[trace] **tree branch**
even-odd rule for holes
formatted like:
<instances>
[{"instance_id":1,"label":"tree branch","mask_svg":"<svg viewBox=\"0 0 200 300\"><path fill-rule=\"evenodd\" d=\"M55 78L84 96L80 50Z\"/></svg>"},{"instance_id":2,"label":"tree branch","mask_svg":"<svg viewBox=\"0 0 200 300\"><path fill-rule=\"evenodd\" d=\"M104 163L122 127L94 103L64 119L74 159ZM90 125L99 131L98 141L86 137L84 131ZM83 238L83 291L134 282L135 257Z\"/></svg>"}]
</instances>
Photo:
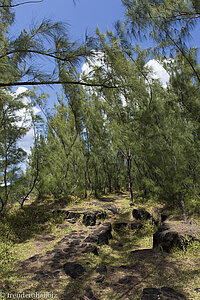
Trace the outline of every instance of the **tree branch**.
<instances>
[{"instance_id":1,"label":"tree branch","mask_svg":"<svg viewBox=\"0 0 200 300\"><path fill-rule=\"evenodd\" d=\"M197 70L195 68L192 63L187 56L184 50L181 46L178 45L178 42L177 42L171 37L169 33L166 32L166 34L175 46L180 52L186 60L193 71L193 72L197 79L200 84L200 75L199 75Z\"/></svg>"},{"instance_id":2,"label":"tree branch","mask_svg":"<svg viewBox=\"0 0 200 300\"><path fill-rule=\"evenodd\" d=\"M39 0L35 1L30 1L22 2L17 4L9 5L0 5L0 8L15 7L27 4L38 3L45 1L43 0Z\"/></svg>"},{"instance_id":3,"label":"tree branch","mask_svg":"<svg viewBox=\"0 0 200 300\"><path fill-rule=\"evenodd\" d=\"M17 53L24 53L22 52L26 53L30 53L37 54L49 57L62 61L66 61L73 58L72 56L70 57L63 57L63 58L56 55L54 54L56 53L46 53L42 51L36 50L19 49L17 50L13 50L6 53L0 56L0 59L4 58L9 55ZM74 57L76 57L75 55Z\"/></svg>"},{"instance_id":4,"label":"tree branch","mask_svg":"<svg viewBox=\"0 0 200 300\"><path fill-rule=\"evenodd\" d=\"M200 18L200 13L193 13L195 14L189 13L191 14L187 13L189 14L185 13L181 13L179 14L174 16L168 17L166 17L168 18L166 19L179 21L184 20L189 20L196 19Z\"/></svg>"},{"instance_id":5,"label":"tree branch","mask_svg":"<svg viewBox=\"0 0 200 300\"><path fill-rule=\"evenodd\" d=\"M46 85L51 85L64 84L71 85L69 84L75 85L79 85L91 87L99 87L112 89L113 88L119 88L123 86L113 86L107 85L103 83L88 83L80 81L63 81L57 80L59 81L52 81L48 80L46 81L30 81L14 82L10 82L4 83L6 82L0 82L0 87L4 87L19 86L29 86Z\"/></svg>"}]
</instances>

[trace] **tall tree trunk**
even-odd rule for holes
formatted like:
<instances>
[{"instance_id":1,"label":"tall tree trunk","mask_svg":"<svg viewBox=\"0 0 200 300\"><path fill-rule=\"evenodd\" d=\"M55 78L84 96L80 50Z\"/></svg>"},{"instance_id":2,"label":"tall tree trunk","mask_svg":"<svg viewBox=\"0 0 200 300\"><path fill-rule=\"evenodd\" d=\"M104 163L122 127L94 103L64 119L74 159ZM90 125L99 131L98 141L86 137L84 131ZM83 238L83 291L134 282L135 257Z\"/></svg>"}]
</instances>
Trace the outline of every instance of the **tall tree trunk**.
<instances>
[{"instance_id":1,"label":"tall tree trunk","mask_svg":"<svg viewBox=\"0 0 200 300\"><path fill-rule=\"evenodd\" d=\"M118 163L118 155L117 155L116 159L115 162L116 160L115 165L115 189L118 193L120 191L119 178L120 167Z\"/></svg>"},{"instance_id":2,"label":"tall tree trunk","mask_svg":"<svg viewBox=\"0 0 200 300\"><path fill-rule=\"evenodd\" d=\"M24 203L28 198L29 196L32 192L35 187L35 185L36 185L39 174L39 158L38 149L37 147L37 151L36 164L36 174L31 187L30 186L30 190L27 193L23 198L20 204L21 206L22 209L24 204Z\"/></svg>"},{"instance_id":3,"label":"tall tree trunk","mask_svg":"<svg viewBox=\"0 0 200 300\"><path fill-rule=\"evenodd\" d=\"M7 138L6 132L4 138L5 138L4 149L5 155L5 159L4 164L5 162L4 169L4 178L3 176L4 180L4 199L3 201L4 203L2 207L2 211L6 208L8 200L8 187L7 176L8 160L8 152L6 140Z\"/></svg>"},{"instance_id":4,"label":"tall tree trunk","mask_svg":"<svg viewBox=\"0 0 200 300\"><path fill-rule=\"evenodd\" d=\"M108 183L109 193L113 192L112 191L112 185L111 180L111 176L112 175L108 174Z\"/></svg>"},{"instance_id":5,"label":"tall tree trunk","mask_svg":"<svg viewBox=\"0 0 200 300\"><path fill-rule=\"evenodd\" d=\"M104 179L104 183L103 192L105 195L106 191L107 177L106 170L105 172Z\"/></svg>"},{"instance_id":6,"label":"tall tree trunk","mask_svg":"<svg viewBox=\"0 0 200 300\"><path fill-rule=\"evenodd\" d=\"M90 193L89 195L90 197L93 191L93 187L92 183L90 179L89 171L88 162L89 164L89 159L84 153L83 151L83 154L85 162L86 169L85 172L85 197L87 192L86 187L87 189L86 184L88 187L87 182L88 180L90 187ZM87 198L86 196L85 198Z\"/></svg>"},{"instance_id":7,"label":"tall tree trunk","mask_svg":"<svg viewBox=\"0 0 200 300\"><path fill-rule=\"evenodd\" d=\"M127 156L127 169L128 185L129 190L130 202L130 206L133 206L133 194L132 185L131 170L131 159L130 150L129 153Z\"/></svg>"},{"instance_id":8,"label":"tall tree trunk","mask_svg":"<svg viewBox=\"0 0 200 300\"><path fill-rule=\"evenodd\" d=\"M87 199L87 172L85 169L85 176L84 189L84 198Z\"/></svg>"},{"instance_id":9,"label":"tall tree trunk","mask_svg":"<svg viewBox=\"0 0 200 300\"><path fill-rule=\"evenodd\" d=\"M188 216L185 206L184 200L182 196L182 194L180 191L178 194L178 200L181 206L182 210L182 211L184 222L187 222L188 220Z\"/></svg>"},{"instance_id":10,"label":"tall tree trunk","mask_svg":"<svg viewBox=\"0 0 200 300\"><path fill-rule=\"evenodd\" d=\"M4 209L4 202L1 197L1 194L0 196L0 200L1 204L0 213L2 213Z\"/></svg>"},{"instance_id":11,"label":"tall tree trunk","mask_svg":"<svg viewBox=\"0 0 200 300\"><path fill-rule=\"evenodd\" d=\"M98 176L96 166L95 167L95 178L94 191L96 199L98 196L97 190L98 180Z\"/></svg>"}]
</instances>

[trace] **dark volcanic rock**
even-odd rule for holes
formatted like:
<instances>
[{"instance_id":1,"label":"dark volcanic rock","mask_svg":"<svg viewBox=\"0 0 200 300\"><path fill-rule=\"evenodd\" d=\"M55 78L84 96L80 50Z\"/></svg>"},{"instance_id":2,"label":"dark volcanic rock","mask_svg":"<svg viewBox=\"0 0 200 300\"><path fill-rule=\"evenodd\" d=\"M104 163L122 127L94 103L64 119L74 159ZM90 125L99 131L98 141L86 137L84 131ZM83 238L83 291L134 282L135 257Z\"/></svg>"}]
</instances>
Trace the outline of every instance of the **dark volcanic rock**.
<instances>
[{"instance_id":1,"label":"dark volcanic rock","mask_svg":"<svg viewBox=\"0 0 200 300\"><path fill-rule=\"evenodd\" d=\"M108 223L104 223L97 232L98 240L98 244L109 244L109 239L113 238L112 237L111 231L112 231L111 223L107 222Z\"/></svg>"},{"instance_id":2,"label":"dark volcanic rock","mask_svg":"<svg viewBox=\"0 0 200 300\"><path fill-rule=\"evenodd\" d=\"M83 267L83 266L77 263L73 262L68 262L63 265L63 268L66 274L70 276L71 278L75 279L80 277L84 274L86 270Z\"/></svg>"},{"instance_id":3,"label":"dark volcanic rock","mask_svg":"<svg viewBox=\"0 0 200 300\"><path fill-rule=\"evenodd\" d=\"M133 221L129 223L130 229L134 230L136 229L140 229L144 226L143 225L141 222Z\"/></svg>"},{"instance_id":4,"label":"dark volcanic rock","mask_svg":"<svg viewBox=\"0 0 200 300\"><path fill-rule=\"evenodd\" d=\"M105 208L111 212L115 215L115 214L119 214L119 207L118 209L115 205L107 204L103 206Z\"/></svg>"},{"instance_id":5,"label":"dark volcanic rock","mask_svg":"<svg viewBox=\"0 0 200 300\"><path fill-rule=\"evenodd\" d=\"M85 292L85 296L89 299L94 300L98 300L94 295L92 290L91 287L87 287L89 288L86 288Z\"/></svg>"},{"instance_id":6,"label":"dark volcanic rock","mask_svg":"<svg viewBox=\"0 0 200 300\"><path fill-rule=\"evenodd\" d=\"M89 243L87 242L92 243L98 243L98 235L95 233L91 233L85 240L86 243Z\"/></svg>"},{"instance_id":7,"label":"dark volcanic rock","mask_svg":"<svg viewBox=\"0 0 200 300\"><path fill-rule=\"evenodd\" d=\"M112 231L111 223L108 222L103 224L102 223L101 227L96 230L88 236L85 240L85 242L95 242L99 244L107 244L109 243L109 239L112 238L111 229Z\"/></svg>"},{"instance_id":8,"label":"dark volcanic rock","mask_svg":"<svg viewBox=\"0 0 200 300\"><path fill-rule=\"evenodd\" d=\"M96 223L96 217L95 213L91 212L84 212L83 219L83 224L87 226L94 226Z\"/></svg>"},{"instance_id":9,"label":"dark volcanic rock","mask_svg":"<svg viewBox=\"0 0 200 300\"><path fill-rule=\"evenodd\" d=\"M96 246L92 245L87 245L82 251L82 253L94 253L92 254L98 255L98 250Z\"/></svg>"},{"instance_id":10,"label":"dark volcanic rock","mask_svg":"<svg viewBox=\"0 0 200 300\"><path fill-rule=\"evenodd\" d=\"M87 211L83 213L83 224L87 226L94 226L96 223L97 219L103 219L105 218L107 214L106 215L106 211L101 210L98 210L94 211Z\"/></svg>"},{"instance_id":11,"label":"dark volcanic rock","mask_svg":"<svg viewBox=\"0 0 200 300\"><path fill-rule=\"evenodd\" d=\"M147 211L143 209L133 209L132 214L133 218L137 219L138 220L148 220L152 219L152 218L151 214Z\"/></svg>"},{"instance_id":12,"label":"dark volcanic rock","mask_svg":"<svg viewBox=\"0 0 200 300\"><path fill-rule=\"evenodd\" d=\"M138 209L133 209L132 214L133 218L137 219L138 220L151 220L152 224L155 224L157 227L159 224L159 220L156 220L149 212L142 208Z\"/></svg>"},{"instance_id":13,"label":"dark volcanic rock","mask_svg":"<svg viewBox=\"0 0 200 300\"><path fill-rule=\"evenodd\" d=\"M163 297L167 297L171 299L175 299L180 300L178 299L182 300L186 300L186 297L182 294L169 287L162 287L161 290Z\"/></svg>"},{"instance_id":14,"label":"dark volcanic rock","mask_svg":"<svg viewBox=\"0 0 200 300\"><path fill-rule=\"evenodd\" d=\"M116 222L111 225L113 225L113 229L116 231L123 229L123 228L127 227L128 223L126 222Z\"/></svg>"},{"instance_id":15,"label":"dark volcanic rock","mask_svg":"<svg viewBox=\"0 0 200 300\"><path fill-rule=\"evenodd\" d=\"M58 210L53 210L53 213L60 214L64 215L65 219L69 219L71 221L69 222L73 224L77 221L76 220L80 218L82 214L81 212L71 211L66 210L62 209L56 209Z\"/></svg>"},{"instance_id":16,"label":"dark volcanic rock","mask_svg":"<svg viewBox=\"0 0 200 300\"><path fill-rule=\"evenodd\" d=\"M36 261L42 257L42 255L38 254L36 255L35 255L31 257L26 260L27 261L35 262Z\"/></svg>"},{"instance_id":17,"label":"dark volcanic rock","mask_svg":"<svg viewBox=\"0 0 200 300\"><path fill-rule=\"evenodd\" d=\"M65 258L65 254L63 252L59 251L55 253L53 257L55 260L55 261L59 261Z\"/></svg>"},{"instance_id":18,"label":"dark volcanic rock","mask_svg":"<svg viewBox=\"0 0 200 300\"><path fill-rule=\"evenodd\" d=\"M141 298L141 300L178 300L187 300L187 299L184 295L179 293L173 289L168 287L162 287L161 289L155 288L147 288L143 289L143 294Z\"/></svg>"},{"instance_id":19,"label":"dark volcanic rock","mask_svg":"<svg viewBox=\"0 0 200 300\"><path fill-rule=\"evenodd\" d=\"M163 250L163 251L170 252L172 248L176 247L183 250L184 249L188 246L188 244L192 241L198 240L196 237L199 231L197 226L196 225L192 225L181 222L178 223L168 222L159 227L157 232L153 235L153 248L159 248Z\"/></svg>"},{"instance_id":20,"label":"dark volcanic rock","mask_svg":"<svg viewBox=\"0 0 200 300\"><path fill-rule=\"evenodd\" d=\"M68 215L66 216L68 220L69 219L79 219L81 217L82 213L78 212L70 211L68 211Z\"/></svg>"},{"instance_id":21,"label":"dark volcanic rock","mask_svg":"<svg viewBox=\"0 0 200 300\"><path fill-rule=\"evenodd\" d=\"M162 222L166 221L169 217L169 215L165 213L162 213L161 216L161 222Z\"/></svg>"},{"instance_id":22,"label":"dark volcanic rock","mask_svg":"<svg viewBox=\"0 0 200 300\"><path fill-rule=\"evenodd\" d=\"M37 271L33 274L37 275L33 277L33 280L40 281L46 279L48 276L49 278L48 273L47 275L44 271L40 270L38 271Z\"/></svg>"},{"instance_id":23,"label":"dark volcanic rock","mask_svg":"<svg viewBox=\"0 0 200 300\"><path fill-rule=\"evenodd\" d=\"M99 266L96 270L96 272L102 275L107 273L107 267L104 265Z\"/></svg>"},{"instance_id":24,"label":"dark volcanic rock","mask_svg":"<svg viewBox=\"0 0 200 300\"><path fill-rule=\"evenodd\" d=\"M132 280L132 276L126 276L124 277L119 279L118 283L121 284L131 284Z\"/></svg>"},{"instance_id":25,"label":"dark volcanic rock","mask_svg":"<svg viewBox=\"0 0 200 300\"><path fill-rule=\"evenodd\" d=\"M100 210L98 211L94 211L95 215L96 213L96 218L99 219L105 219L107 215L106 211Z\"/></svg>"}]
</instances>

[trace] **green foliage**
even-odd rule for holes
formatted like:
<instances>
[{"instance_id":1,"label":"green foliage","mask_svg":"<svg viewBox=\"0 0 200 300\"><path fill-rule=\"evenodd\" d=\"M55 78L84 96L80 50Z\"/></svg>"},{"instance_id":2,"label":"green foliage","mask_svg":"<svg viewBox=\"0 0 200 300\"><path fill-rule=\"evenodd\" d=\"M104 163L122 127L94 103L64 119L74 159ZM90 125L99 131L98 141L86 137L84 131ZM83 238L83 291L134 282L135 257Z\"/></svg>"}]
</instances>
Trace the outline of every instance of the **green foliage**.
<instances>
[{"instance_id":1,"label":"green foliage","mask_svg":"<svg viewBox=\"0 0 200 300\"><path fill-rule=\"evenodd\" d=\"M13 262L14 261L14 257L12 251L13 244L11 242L5 241L7 242L0 241L0 268L4 267L4 266Z\"/></svg>"},{"instance_id":2,"label":"green foliage","mask_svg":"<svg viewBox=\"0 0 200 300\"><path fill-rule=\"evenodd\" d=\"M114 32L110 31L103 35L97 27L95 39L89 38L81 45L72 42L69 38L68 30L64 24L45 20L27 30L23 30L19 36L8 40L5 33L12 21L13 16L11 10L2 8L2 20L6 20L4 29L2 23L2 39L0 62L2 81L10 80L19 80L27 76L35 81L61 80L64 94L58 97L57 102L52 110L46 109L44 103L46 99L42 96L34 100L41 108L47 119L43 132L37 128L34 145L29 160L29 165L25 174L20 174L17 167L24 157L23 151L17 148L17 142L26 132L26 127L20 128L14 126L12 114L7 118L2 114L0 119L2 143L1 152L1 177L4 181L1 197L2 208L9 199L26 198L30 191L38 194L39 200L50 194L57 198L62 198L69 194L89 196L93 194L97 196L102 193L129 189L130 203L133 204L133 190L141 190L146 197L151 195L161 201L177 206L191 208L199 203L192 199L198 198L200 186L199 137L199 67L196 48L187 48L186 42L199 17L199 7L196 1L153 1L122 0L126 10L126 20L123 24L117 21ZM157 59L171 76L167 87L163 87L160 81L153 78L151 69L145 64L151 56ZM2 90L2 112L8 106L12 113L18 112L23 103L18 99L13 99L10 93ZM43 55L56 65L51 75L46 72L39 72L37 66L32 64L36 57ZM151 39L154 46L143 50L132 38ZM84 56L91 71L87 74L80 75L78 66ZM80 79L91 87L83 87L72 85ZM13 145L8 157L4 150L11 140ZM5 118L9 126L5 129ZM12 186L8 186L8 181L12 181ZM115 88L105 88L106 85ZM94 83L98 83L98 88Z\"/></svg>"}]
</instances>

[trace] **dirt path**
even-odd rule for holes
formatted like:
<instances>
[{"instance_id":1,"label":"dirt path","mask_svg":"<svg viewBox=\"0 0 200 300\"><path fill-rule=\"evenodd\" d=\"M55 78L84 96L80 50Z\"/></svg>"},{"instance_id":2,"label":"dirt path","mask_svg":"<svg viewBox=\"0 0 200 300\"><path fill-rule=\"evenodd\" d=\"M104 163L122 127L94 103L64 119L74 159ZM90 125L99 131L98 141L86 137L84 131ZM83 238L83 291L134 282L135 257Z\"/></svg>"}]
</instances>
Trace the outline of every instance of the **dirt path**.
<instances>
[{"instance_id":1,"label":"dirt path","mask_svg":"<svg viewBox=\"0 0 200 300\"><path fill-rule=\"evenodd\" d=\"M143 288L150 286L170 286L176 288L181 292L180 282L175 282L173 278L180 278L185 275L180 273L180 268L169 255L160 251L159 252L152 249L154 226L147 222L141 227L135 226L135 222L131 216L132 208L128 208L126 197L113 195L109 197L105 197L96 201L85 203L84 207L77 205L76 206L55 211L52 213L62 214L66 217L63 223L57 226L62 230L59 236L53 233L51 234L40 236L34 241L33 246L34 251L31 257L17 264L21 292L30 293L36 292L41 293L43 292L54 293L59 300L78 299L82 300L93 299L111 300L141 299L141 295Z\"/></svg>"}]
</instances>

